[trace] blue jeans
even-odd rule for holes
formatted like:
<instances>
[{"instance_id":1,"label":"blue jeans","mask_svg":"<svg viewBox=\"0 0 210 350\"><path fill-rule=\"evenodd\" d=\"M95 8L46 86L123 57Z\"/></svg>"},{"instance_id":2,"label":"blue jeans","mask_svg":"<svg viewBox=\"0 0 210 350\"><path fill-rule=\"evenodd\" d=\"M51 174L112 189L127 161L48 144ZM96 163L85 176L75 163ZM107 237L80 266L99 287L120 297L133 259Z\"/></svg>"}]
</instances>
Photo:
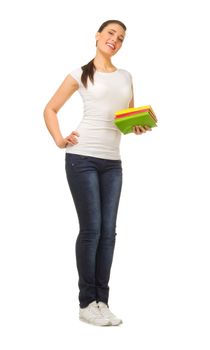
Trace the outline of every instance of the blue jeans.
<instances>
[{"instance_id":1,"label":"blue jeans","mask_svg":"<svg viewBox=\"0 0 210 350\"><path fill-rule=\"evenodd\" d=\"M115 160L103 159L95 157L69 153L65 153L65 166L67 179L79 220L79 233L76 242L76 260L79 277L78 285L79 287L79 299L80 307L84 308L91 302L95 300L105 302L108 306L109 286L108 286L115 244L117 214L122 184L122 167L121 160Z\"/></svg>"}]
</instances>

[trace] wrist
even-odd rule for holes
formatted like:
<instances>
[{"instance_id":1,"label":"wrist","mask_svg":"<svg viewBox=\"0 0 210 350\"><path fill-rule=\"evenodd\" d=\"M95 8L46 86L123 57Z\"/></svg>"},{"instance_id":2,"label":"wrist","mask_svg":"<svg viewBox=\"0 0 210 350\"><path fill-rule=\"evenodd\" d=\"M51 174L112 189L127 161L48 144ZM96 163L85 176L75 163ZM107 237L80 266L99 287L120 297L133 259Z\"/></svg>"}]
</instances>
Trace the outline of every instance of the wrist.
<instances>
[{"instance_id":1,"label":"wrist","mask_svg":"<svg viewBox=\"0 0 210 350\"><path fill-rule=\"evenodd\" d=\"M65 143L65 141L63 137L61 137L56 139L55 138L55 142L58 147L60 147L64 145Z\"/></svg>"}]
</instances>

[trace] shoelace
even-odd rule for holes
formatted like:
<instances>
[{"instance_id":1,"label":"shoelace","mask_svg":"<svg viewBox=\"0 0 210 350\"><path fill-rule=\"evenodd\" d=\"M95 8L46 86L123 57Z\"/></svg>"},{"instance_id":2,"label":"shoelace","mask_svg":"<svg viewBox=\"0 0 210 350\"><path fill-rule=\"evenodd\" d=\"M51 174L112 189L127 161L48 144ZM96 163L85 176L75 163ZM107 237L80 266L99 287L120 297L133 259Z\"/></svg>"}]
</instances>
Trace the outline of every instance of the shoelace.
<instances>
[{"instance_id":1,"label":"shoelace","mask_svg":"<svg viewBox=\"0 0 210 350\"><path fill-rule=\"evenodd\" d=\"M109 317L116 318L116 316L110 311L108 307L104 306L106 307L99 307L101 312L104 316Z\"/></svg>"},{"instance_id":2,"label":"shoelace","mask_svg":"<svg viewBox=\"0 0 210 350\"><path fill-rule=\"evenodd\" d=\"M96 305L91 305L89 309L91 314L94 316L100 317L101 319L101 313L99 307Z\"/></svg>"}]
</instances>

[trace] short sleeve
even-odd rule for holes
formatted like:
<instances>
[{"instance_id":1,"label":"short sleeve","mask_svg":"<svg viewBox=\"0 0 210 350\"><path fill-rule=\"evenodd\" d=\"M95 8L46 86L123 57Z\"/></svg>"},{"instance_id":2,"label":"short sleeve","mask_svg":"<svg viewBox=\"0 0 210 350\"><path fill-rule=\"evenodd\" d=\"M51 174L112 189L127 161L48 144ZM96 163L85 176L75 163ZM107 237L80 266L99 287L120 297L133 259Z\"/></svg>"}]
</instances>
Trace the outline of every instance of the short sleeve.
<instances>
[{"instance_id":1,"label":"short sleeve","mask_svg":"<svg viewBox=\"0 0 210 350\"><path fill-rule=\"evenodd\" d=\"M128 71L129 78L132 85L133 85L133 81L132 74L129 72Z\"/></svg>"},{"instance_id":2,"label":"short sleeve","mask_svg":"<svg viewBox=\"0 0 210 350\"><path fill-rule=\"evenodd\" d=\"M71 73L69 73L78 83L80 87L81 85L81 81L82 69L80 68L76 68L78 69L75 69L69 72Z\"/></svg>"},{"instance_id":3,"label":"short sleeve","mask_svg":"<svg viewBox=\"0 0 210 350\"><path fill-rule=\"evenodd\" d=\"M131 97L130 102L133 97L134 99L133 86L133 79L132 74L128 71L127 71L129 79L131 90Z\"/></svg>"}]
</instances>

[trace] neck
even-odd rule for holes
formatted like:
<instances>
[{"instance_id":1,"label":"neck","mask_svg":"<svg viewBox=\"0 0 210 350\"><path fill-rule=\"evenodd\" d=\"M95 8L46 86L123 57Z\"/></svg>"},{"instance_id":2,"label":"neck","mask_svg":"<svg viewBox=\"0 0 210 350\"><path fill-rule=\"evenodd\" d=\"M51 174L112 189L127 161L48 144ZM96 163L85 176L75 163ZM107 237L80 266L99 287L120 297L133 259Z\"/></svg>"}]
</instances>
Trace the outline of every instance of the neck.
<instances>
[{"instance_id":1,"label":"neck","mask_svg":"<svg viewBox=\"0 0 210 350\"><path fill-rule=\"evenodd\" d=\"M106 57L100 53L98 52L95 57L94 60L94 64L96 68L96 70L101 71L107 72L112 71L116 69L116 67L114 67L111 61L110 57Z\"/></svg>"}]
</instances>

